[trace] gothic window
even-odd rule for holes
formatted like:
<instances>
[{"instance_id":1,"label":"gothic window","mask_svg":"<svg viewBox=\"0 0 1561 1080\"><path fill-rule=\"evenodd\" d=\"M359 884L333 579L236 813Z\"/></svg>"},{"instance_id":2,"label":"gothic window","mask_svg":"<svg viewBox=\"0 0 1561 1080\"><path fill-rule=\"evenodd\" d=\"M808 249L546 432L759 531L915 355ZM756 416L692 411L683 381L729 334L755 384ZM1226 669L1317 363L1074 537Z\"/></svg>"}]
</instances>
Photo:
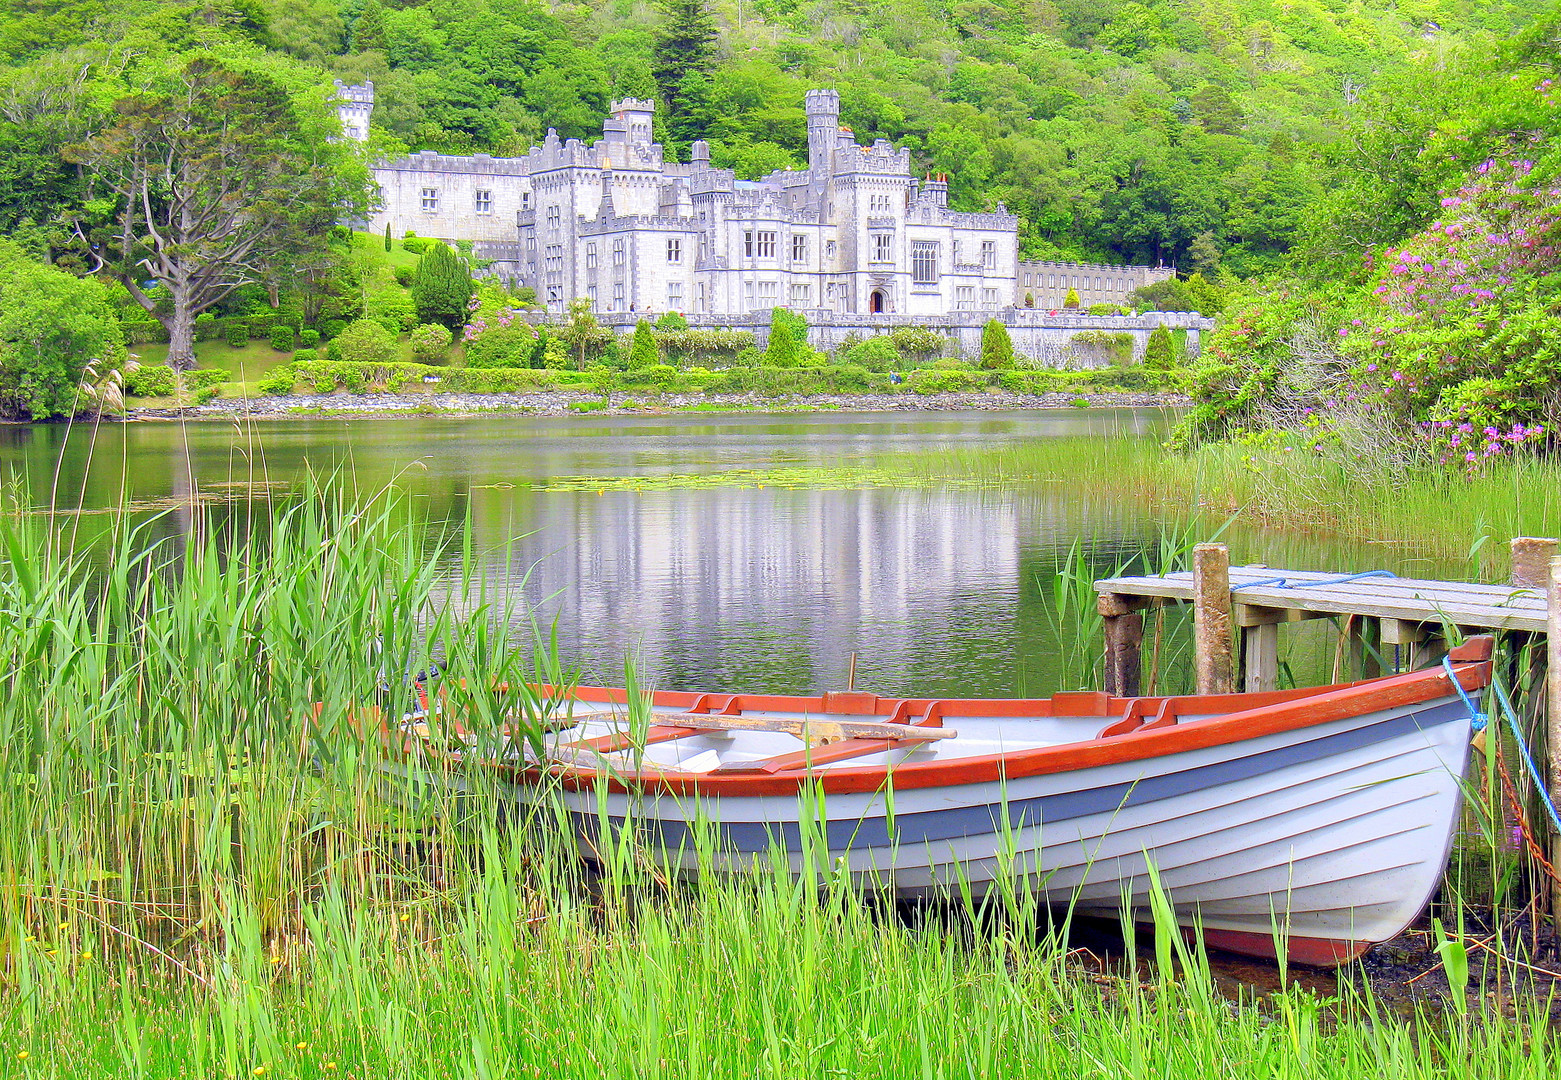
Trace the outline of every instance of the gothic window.
<instances>
[{"instance_id":1,"label":"gothic window","mask_svg":"<svg viewBox=\"0 0 1561 1080\"><path fill-rule=\"evenodd\" d=\"M681 310L683 303L683 286L681 282L669 282L667 286L667 309L676 311Z\"/></svg>"},{"instance_id":2,"label":"gothic window","mask_svg":"<svg viewBox=\"0 0 1561 1080\"><path fill-rule=\"evenodd\" d=\"M537 237L533 234L528 234L526 237L526 247L528 251L533 254L537 251Z\"/></svg>"},{"instance_id":3,"label":"gothic window","mask_svg":"<svg viewBox=\"0 0 1561 1080\"><path fill-rule=\"evenodd\" d=\"M757 287L760 306L774 306L778 299L778 282L772 281L759 281Z\"/></svg>"},{"instance_id":4,"label":"gothic window","mask_svg":"<svg viewBox=\"0 0 1561 1080\"><path fill-rule=\"evenodd\" d=\"M807 284L794 284L790 285L790 301L792 305L807 306L810 300L810 286Z\"/></svg>"},{"instance_id":5,"label":"gothic window","mask_svg":"<svg viewBox=\"0 0 1561 1080\"><path fill-rule=\"evenodd\" d=\"M612 310L618 311L624 309L625 294L625 288L624 284L620 282L615 284L613 293Z\"/></svg>"},{"instance_id":6,"label":"gothic window","mask_svg":"<svg viewBox=\"0 0 1561 1080\"><path fill-rule=\"evenodd\" d=\"M836 241L830 240L826 242L825 249L826 258L833 260L836 256Z\"/></svg>"},{"instance_id":7,"label":"gothic window","mask_svg":"<svg viewBox=\"0 0 1561 1080\"><path fill-rule=\"evenodd\" d=\"M753 281L744 281L744 295L745 309L753 309L755 301L755 287Z\"/></svg>"},{"instance_id":8,"label":"gothic window","mask_svg":"<svg viewBox=\"0 0 1561 1080\"><path fill-rule=\"evenodd\" d=\"M960 286L955 288L955 310L973 310L975 306L975 288L971 286Z\"/></svg>"},{"instance_id":9,"label":"gothic window","mask_svg":"<svg viewBox=\"0 0 1561 1080\"><path fill-rule=\"evenodd\" d=\"M477 214L491 214L493 210L492 190L479 189L474 192L474 209Z\"/></svg>"},{"instance_id":10,"label":"gothic window","mask_svg":"<svg viewBox=\"0 0 1561 1080\"><path fill-rule=\"evenodd\" d=\"M667 262L672 263L681 263L681 240L677 238L669 238L667 241L666 254Z\"/></svg>"},{"instance_id":11,"label":"gothic window","mask_svg":"<svg viewBox=\"0 0 1561 1080\"><path fill-rule=\"evenodd\" d=\"M982 252L982 264L984 268L991 269L997 269L997 245L995 241L983 241L981 250Z\"/></svg>"},{"instance_id":12,"label":"gothic window","mask_svg":"<svg viewBox=\"0 0 1561 1080\"><path fill-rule=\"evenodd\" d=\"M521 197L521 210L531 210L531 192L522 192Z\"/></svg>"},{"instance_id":13,"label":"gothic window","mask_svg":"<svg viewBox=\"0 0 1561 1080\"><path fill-rule=\"evenodd\" d=\"M697 310L703 312L707 310L707 288L706 283L700 282L697 286Z\"/></svg>"},{"instance_id":14,"label":"gothic window","mask_svg":"<svg viewBox=\"0 0 1561 1080\"><path fill-rule=\"evenodd\" d=\"M794 263L801 263L806 262L807 256L807 238L803 235L793 235L791 243L791 258Z\"/></svg>"},{"instance_id":15,"label":"gothic window","mask_svg":"<svg viewBox=\"0 0 1561 1080\"><path fill-rule=\"evenodd\" d=\"M936 284L939 279L938 254L938 244L934 242L918 242L913 245L912 258L913 282L920 284Z\"/></svg>"},{"instance_id":16,"label":"gothic window","mask_svg":"<svg viewBox=\"0 0 1561 1080\"><path fill-rule=\"evenodd\" d=\"M770 259L775 258L776 248L776 232L767 230L757 231L745 231L745 254L747 258Z\"/></svg>"},{"instance_id":17,"label":"gothic window","mask_svg":"<svg viewBox=\"0 0 1561 1080\"><path fill-rule=\"evenodd\" d=\"M430 187L421 188L421 208L423 212L434 213L439 210L439 189Z\"/></svg>"},{"instance_id":18,"label":"gothic window","mask_svg":"<svg viewBox=\"0 0 1561 1080\"><path fill-rule=\"evenodd\" d=\"M873 261L881 263L893 261L893 235L886 233L878 233L873 235Z\"/></svg>"},{"instance_id":19,"label":"gothic window","mask_svg":"<svg viewBox=\"0 0 1561 1080\"><path fill-rule=\"evenodd\" d=\"M544 261L545 269L550 273L561 273L563 266L562 245L548 245L544 252Z\"/></svg>"},{"instance_id":20,"label":"gothic window","mask_svg":"<svg viewBox=\"0 0 1561 1080\"><path fill-rule=\"evenodd\" d=\"M597 246L594 242L586 245L585 261L587 269L595 269L597 266Z\"/></svg>"},{"instance_id":21,"label":"gothic window","mask_svg":"<svg viewBox=\"0 0 1561 1080\"><path fill-rule=\"evenodd\" d=\"M989 288L983 290L983 306L987 308L995 308L998 304L998 290Z\"/></svg>"},{"instance_id":22,"label":"gothic window","mask_svg":"<svg viewBox=\"0 0 1561 1080\"><path fill-rule=\"evenodd\" d=\"M613 241L613 266L623 266L625 263L625 244L623 239L620 238Z\"/></svg>"},{"instance_id":23,"label":"gothic window","mask_svg":"<svg viewBox=\"0 0 1561 1080\"><path fill-rule=\"evenodd\" d=\"M548 228L553 229L557 229L560 224L561 216L559 207L555 205L548 208L546 218Z\"/></svg>"},{"instance_id":24,"label":"gothic window","mask_svg":"<svg viewBox=\"0 0 1561 1080\"><path fill-rule=\"evenodd\" d=\"M550 284L547 287L547 303L560 303L562 300L562 285Z\"/></svg>"}]
</instances>

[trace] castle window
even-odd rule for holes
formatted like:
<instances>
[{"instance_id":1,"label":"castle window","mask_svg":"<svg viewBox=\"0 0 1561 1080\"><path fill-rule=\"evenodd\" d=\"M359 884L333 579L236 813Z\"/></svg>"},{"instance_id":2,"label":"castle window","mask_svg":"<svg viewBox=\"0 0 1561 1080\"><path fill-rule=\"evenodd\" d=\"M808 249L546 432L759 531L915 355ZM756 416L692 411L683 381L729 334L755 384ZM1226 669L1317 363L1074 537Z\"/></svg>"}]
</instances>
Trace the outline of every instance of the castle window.
<instances>
[{"instance_id":1,"label":"castle window","mask_svg":"<svg viewBox=\"0 0 1561 1080\"><path fill-rule=\"evenodd\" d=\"M439 189L426 187L421 189L421 208L423 212L432 213L438 212L439 206Z\"/></svg>"},{"instance_id":2,"label":"castle window","mask_svg":"<svg viewBox=\"0 0 1561 1080\"><path fill-rule=\"evenodd\" d=\"M893 235L886 233L873 234L873 261L881 263L893 261Z\"/></svg>"},{"instance_id":3,"label":"castle window","mask_svg":"<svg viewBox=\"0 0 1561 1080\"><path fill-rule=\"evenodd\" d=\"M669 282L667 286L667 305L669 310L680 311L683 304L683 286L681 282Z\"/></svg>"},{"instance_id":4,"label":"castle window","mask_svg":"<svg viewBox=\"0 0 1561 1080\"><path fill-rule=\"evenodd\" d=\"M596 243L590 243L586 245L585 261L587 269L595 269L597 266L598 252Z\"/></svg>"},{"instance_id":5,"label":"castle window","mask_svg":"<svg viewBox=\"0 0 1561 1080\"><path fill-rule=\"evenodd\" d=\"M550 284L546 287L548 303L562 303L562 285Z\"/></svg>"},{"instance_id":6,"label":"castle window","mask_svg":"<svg viewBox=\"0 0 1561 1080\"><path fill-rule=\"evenodd\" d=\"M598 288L594 285L589 285L586 290L586 295L592 309L596 309L598 297Z\"/></svg>"},{"instance_id":7,"label":"castle window","mask_svg":"<svg viewBox=\"0 0 1561 1080\"><path fill-rule=\"evenodd\" d=\"M531 210L531 194L529 191L521 193L521 210Z\"/></svg>"},{"instance_id":8,"label":"castle window","mask_svg":"<svg viewBox=\"0 0 1561 1080\"><path fill-rule=\"evenodd\" d=\"M625 244L622 238L613 240L613 266L623 266L625 263Z\"/></svg>"},{"instance_id":9,"label":"castle window","mask_svg":"<svg viewBox=\"0 0 1561 1080\"><path fill-rule=\"evenodd\" d=\"M705 282L700 282L697 286L697 310L703 312L707 310L707 288Z\"/></svg>"},{"instance_id":10,"label":"castle window","mask_svg":"<svg viewBox=\"0 0 1561 1080\"><path fill-rule=\"evenodd\" d=\"M745 256L749 258L770 259L775 258L776 242L776 233L772 231L750 231L745 232L744 236L745 248Z\"/></svg>"},{"instance_id":11,"label":"castle window","mask_svg":"<svg viewBox=\"0 0 1561 1080\"><path fill-rule=\"evenodd\" d=\"M835 259L837 249L835 240L830 240L826 242L825 248L826 258L831 259Z\"/></svg>"},{"instance_id":12,"label":"castle window","mask_svg":"<svg viewBox=\"0 0 1561 1080\"><path fill-rule=\"evenodd\" d=\"M793 235L791 243L791 258L794 263L802 263L807 261L807 239L805 235Z\"/></svg>"},{"instance_id":13,"label":"castle window","mask_svg":"<svg viewBox=\"0 0 1561 1080\"><path fill-rule=\"evenodd\" d=\"M545 269L550 273L561 273L563 268L562 245L548 245L544 252L544 259Z\"/></svg>"},{"instance_id":14,"label":"castle window","mask_svg":"<svg viewBox=\"0 0 1561 1080\"><path fill-rule=\"evenodd\" d=\"M773 306L777 303L779 294L778 282L772 281L761 281L757 283L758 299L761 306Z\"/></svg>"},{"instance_id":15,"label":"castle window","mask_svg":"<svg viewBox=\"0 0 1561 1080\"><path fill-rule=\"evenodd\" d=\"M971 286L960 286L955 288L955 310L973 310L975 306L975 288Z\"/></svg>"},{"instance_id":16,"label":"castle window","mask_svg":"<svg viewBox=\"0 0 1561 1080\"><path fill-rule=\"evenodd\" d=\"M793 306L807 306L810 301L810 286L807 284L792 284L790 287L790 301Z\"/></svg>"},{"instance_id":17,"label":"castle window","mask_svg":"<svg viewBox=\"0 0 1561 1080\"><path fill-rule=\"evenodd\" d=\"M621 282L614 285L614 289L612 305L612 310L623 310L625 298L625 285Z\"/></svg>"},{"instance_id":18,"label":"castle window","mask_svg":"<svg viewBox=\"0 0 1561 1080\"><path fill-rule=\"evenodd\" d=\"M560 210L558 206L550 206L547 211L546 219L548 228L553 229L557 229L560 224Z\"/></svg>"},{"instance_id":19,"label":"castle window","mask_svg":"<svg viewBox=\"0 0 1561 1080\"><path fill-rule=\"evenodd\" d=\"M493 210L492 190L479 190L474 191L474 209L477 214L491 214Z\"/></svg>"},{"instance_id":20,"label":"castle window","mask_svg":"<svg viewBox=\"0 0 1561 1080\"><path fill-rule=\"evenodd\" d=\"M745 309L751 310L754 306L755 302L755 289L753 281L744 281L744 301Z\"/></svg>"},{"instance_id":21,"label":"castle window","mask_svg":"<svg viewBox=\"0 0 1561 1080\"><path fill-rule=\"evenodd\" d=\"M669 238L667 241L666 255L668 263L681 263L681 240L677 238Z\"/></svg>"},{"instance_id":22,"label":"castle window","mask_svg":"<svg viewBox=\"0 0 1561 1080\"><path fill-rule=\"evenodd\" d=\"M533 234L526 235L526 247L528 251L534 255L537 249L537 237Z\"/></svg>"},{"instance_id":23,"label":"castle window","mask_svg":"<svg viewBox=\"0 0 1561 1080\"><path fill-rule=\"evenodd\" d=\"M982 264L984 268L991 269L997 269L997 245L995 241L983 241L981 250L982 252Z\"/></svg>"},{"instance_id":24,"label":"castle window","mask_svg":"<svg viewBox=\"0 0 1561 1080\"><path fill-rule=\"evenodd\" d=\"M913 245L912 258L913 283L922 284L936 284L939 279L938 254L938 244L934 242L918 242Z\"/></svg>"},{"instance_id":25,"label":"castle window","mask_svg":"<svg viewBox=\"0 0 1561 1080\"><path fill-rule=\"evenodd\" d=\"M998 290L989 288L983 290L983 306L987 308L994 308L998 306Z\"/></svg>"}]
</instances>

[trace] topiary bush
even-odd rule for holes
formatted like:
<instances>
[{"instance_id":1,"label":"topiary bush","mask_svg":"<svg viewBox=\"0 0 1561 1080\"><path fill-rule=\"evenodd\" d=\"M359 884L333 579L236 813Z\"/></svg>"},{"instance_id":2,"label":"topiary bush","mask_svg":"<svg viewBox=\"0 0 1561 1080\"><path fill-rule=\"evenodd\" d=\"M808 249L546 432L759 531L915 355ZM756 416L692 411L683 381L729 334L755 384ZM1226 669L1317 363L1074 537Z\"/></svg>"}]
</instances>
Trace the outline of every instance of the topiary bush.
<instances>
[{"instance_id":1,"label":"topiary bush","mask_svg":"<svg viewBox=\"0 0 1561 1080\"><path fill-rule=\"evenodd\" d=\"M450 330L442 325L432 323L419 326L411 331L410 342L414 356L419 362L430 363L443 360L447 354L453 340L453 336Z\"/></svg>"},{"instance_id":2,"label":"topiary bush","mask_svg":"<svg viewBox=\"0 0 1561 1080\"><path fill-rule=\"evenodd\" d=\"M124 389L127 394L138 397L167 397L174 393L176 385L174 371L164 364L144 365L126 374L124 382Z\"/></svg>"},{"instance_id":3,"label":"topiary bush","mask_svg":"<svg viewBox=\"0 0 1561 1080\"><path fill-rule=\"evenodd\" d=\"M985 324L982 332L980 365L983 369L994 370L1006 369L1014 366L1015 357L1011 338L1005 326L998 319L990 319Z\"/></svg>"},{"instance_id":4,"label":"topiary bush","mask_svg":"<svg viewBox=\"0 0 1561 1080\"><path fill-rule=\"evenodd\" d=\"M1143 357L1143 364L1146 369L1157 371L1169 370L1173 366L1174 358L1174 343L1170 331L1163 325L1157 327L1150 333Z\"/></svg>"},{"instance_id":5,"label":"topiary bush","mask_svg":"<svg viewBox=\"0 0 1561 1080\"><path fill-rule=\"evenodd\" d=\"M295 332L290 326L280 325L271 330L270 343L274 350L286 352L292 352L295 346Z\"/></svg>"},{"instance_id":6,"label":"topiary bush","mask_svg":"<svg viewBox=\"0 0 1561 1080\"><path fill-rule=\"evenodd\" d=\"M1081 307L1081 301L1077 292L1074 288L1070 287L1064 300L1063 308L1075 311Z\"/></svg>"},{"instance_id":7,"label":"topiary bush","mask_svg":"<svg viewBox=\"0 0 1561 1080\"><path fill-rule=\"evenodd\" d=\"M314 348L318 343L320 339L320 334L318 330L311 328L306 328L299 331L298 336L298 345L303 348Z\"/></svg>"},{"instance_id":8,"label":"topiary bush","mask_svg":"<svg viewBox=\"0 0 1561 1080\"><path fill-rule=\"evenodd\" d=\"M280 396L290 394L296 381L295 371L292 364L281 364L257 381L256 388L262 394ZM310 352L309 361L314 359L313 350L300 350L295 356L301 356L303 352Z\"/></svg>"},{"instance_id":9,"label":"topiary bush","mask_svg":"<svg viewBox=\"0 0 1561 1080\"><path fill-rule=\"evenodd\" d=\"M332 342L341 360L350 363L384 363L393 360L398 350L395 337L379 323L368 319L360 319L349 325Z\"/></svg>"},{"instance_id":10,"label":"topiary bush","mask_svg":"<svg viewBox=\"0 0 1561 1080\"><path fill-rule=\"evenodd\" d=\"M305 362L312 362L319 358L318 350L311 348L305 348L294 351L293 358L294 363Z\"/></svg>"},{"instance_id":11,"label":"topiary bush","mask_svg":"<svg viewBox=\"0 0 1561 1080\"><path fill-rule=\"evenodd\" d=\"M229 319L224 326L224 338L227 345L233 348L244 348L249 342L249 328L243 319Z\"/></svg>"}]
</instances>

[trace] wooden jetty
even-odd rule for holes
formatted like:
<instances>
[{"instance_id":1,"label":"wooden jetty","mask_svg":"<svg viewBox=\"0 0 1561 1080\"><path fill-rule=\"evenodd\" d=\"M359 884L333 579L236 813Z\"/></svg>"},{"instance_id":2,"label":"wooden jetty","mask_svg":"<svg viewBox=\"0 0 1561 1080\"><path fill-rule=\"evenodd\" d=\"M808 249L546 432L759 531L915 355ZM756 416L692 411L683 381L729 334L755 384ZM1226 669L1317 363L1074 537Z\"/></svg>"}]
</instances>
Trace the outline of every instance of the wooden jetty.
<instances>
[{"instance_id":1,"label":"wooden jetty","mask_svg":"<svg viewBox=\"0 0 1561 1080\"><path fill-rule=\"evenodd\" d=\"M1380 674L1381 659L1391 655L1399 668L1416 669L1438 662L1446 652L1449 631L1463 635L1495 631L1546 637L1548 668L1548 788L1561 799L1561 556L1556 539L1523 537L1511 541L1512 572L1509 584L1487 584L1397 577L1384 571L1347 574L1229 565L1228 549L1222 544L1197 544L1192 570L1159 576L1110 578L1094 582L1105 630L1105 686L1108 694L1134 698L1140 694L1144 610L1174 602L1193 603L1197 694L1231 693L1238 687L1256 693L1277 689L1279 626L1320 617L1339 619L1348 649L1347 679L1368 679ZM1550 837L1551 862L1561 868L1561 836ZM1551 893L1551 914L1561 920L1561 887Z\"/></svg>"}]
</instances>

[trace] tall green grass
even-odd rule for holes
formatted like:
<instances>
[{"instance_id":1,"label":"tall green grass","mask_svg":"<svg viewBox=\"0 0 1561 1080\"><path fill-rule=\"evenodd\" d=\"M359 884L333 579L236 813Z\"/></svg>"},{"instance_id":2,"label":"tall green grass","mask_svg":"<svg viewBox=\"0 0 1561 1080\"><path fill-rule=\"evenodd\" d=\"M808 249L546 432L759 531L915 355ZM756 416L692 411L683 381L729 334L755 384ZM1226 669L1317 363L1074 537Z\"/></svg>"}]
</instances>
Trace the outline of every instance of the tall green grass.
<instances>
[{"instance_id":1,"label":"tall green grass","mask_svg":"<svg viewBox=\"0 0 1561 1080\"><path fill-rule=\"evenodd\" d=\"M46 516L0 518L0 776L0 1073L19 1076L218 1077L1112 1076L1552 1077L1558 1053L1535 1005L1515 1018L1484 1010L1455 1024L1414 1025L1374 1012L1369 998L1330 1003L1294 989L1267 1003L1225 1001L1191 952L1150 980L1084 966L1012 900L991 919L972 910L912 927L863 903L826 864L800 881L776 871L682 885L665 880L630 837L598 849L599 874L577 859L570 831L545 800L532 818L501 814L502 795L472 773L406 768L379 724L414 705L407 675L439 660L454 709L473 723L477 755L497 752L496 727L515 715L537 721L555 704L526 684L567 685L571 676L510 594L491 594L466 532L429 547L393 500L360 504L306 492L240 542L195 522L178 546L126 530L107 558L89 564L62 553Z\"/></svg>"}]
</instances>

